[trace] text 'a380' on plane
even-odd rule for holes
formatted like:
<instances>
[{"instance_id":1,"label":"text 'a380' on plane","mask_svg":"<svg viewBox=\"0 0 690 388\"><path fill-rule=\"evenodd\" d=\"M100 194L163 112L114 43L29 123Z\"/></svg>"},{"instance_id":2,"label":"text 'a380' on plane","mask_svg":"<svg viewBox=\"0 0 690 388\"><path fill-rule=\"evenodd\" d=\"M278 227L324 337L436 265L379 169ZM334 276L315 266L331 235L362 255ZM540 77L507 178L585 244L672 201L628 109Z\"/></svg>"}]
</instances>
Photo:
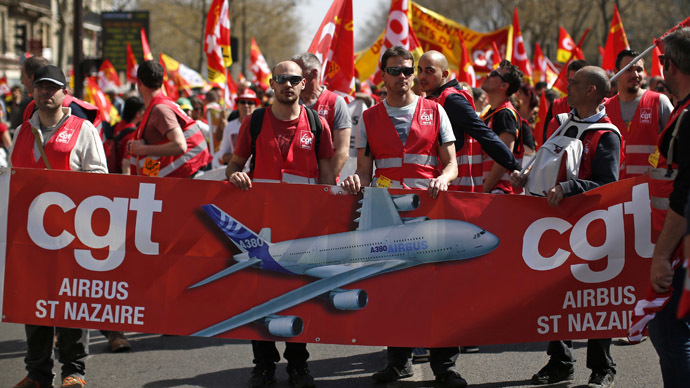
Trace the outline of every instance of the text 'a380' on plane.
<instances>
[{"instance_id":1,"label":"text 'a380' on plane","mask_svg":"<svg viewBox=\"0 0 690 388\"><path fill-rule=\"evenodd\" d=\"M193 334L208 337L217 335L252 322L265 325L272 336L293 337L301 334L304 326L301 317L276 315L277 313L319 296L326 297L335 308L341 310L359 310L368 304L368 296L365 290L339 288L357 281L380 274L404 269L423 264L474 258L492 252L500 243L496 236L471 223L446 219L431 219L427 217L401 218L398 212L415 210L419 205L420 198L415 194L391 196L385 188L366 188L361 204L358 227L355 231L270 243L270 229L264 228L258 235L213 204L203 205L204 210L242 252L233 257L237 263L189 287L196 288L243 269L251 267L292 275L308 275L319 279Z\"/></svg>"}]
</instances>

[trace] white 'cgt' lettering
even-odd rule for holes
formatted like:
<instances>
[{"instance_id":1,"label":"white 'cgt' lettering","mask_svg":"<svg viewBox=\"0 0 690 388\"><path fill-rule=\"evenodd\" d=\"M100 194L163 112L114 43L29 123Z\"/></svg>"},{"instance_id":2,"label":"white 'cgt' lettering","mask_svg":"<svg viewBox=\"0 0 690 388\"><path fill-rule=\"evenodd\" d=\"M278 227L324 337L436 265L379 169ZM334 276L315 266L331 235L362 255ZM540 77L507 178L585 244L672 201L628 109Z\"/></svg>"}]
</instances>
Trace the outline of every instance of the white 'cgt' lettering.
<instances>
[{"instance_id":1,"label":"white 'cgt' lettering","mask_svg":"<svg viewBox=\"0 0 690 388\"><path fill-rule=\"evenodd\" d=\"M75 259L79 265L88 270L101 272L115 269L123 262L126 252L125 245L128 210L136 211L135 238L135 246L141 253L149 255L157 255L159 251L159 243L151 241L153 213L162 211L162 200L155 200L155 184L149 184L141 183L139 187L139 197L134 199L116 197L112 199L98 195L86 198L78 206L65 194L57 192L46 192L39 195L32 201L28 212L27 231L32 241L40 247L49 250L57 250L65 248L71 244L75 236L64 230L58 236L52 236L47 233L44 226L44 218L46 210L53 205L60 207L62 211L66 213L76 207L74 223L76 236L83 244L93 249L108 248L108 256L104 259L95 259L90 250L80 249L74 249ZM94 212L98 209L105 209L109 214L110 224L107 234L100 236L93 231L91 222Z\"/></svg>"},{"instance_id":2,"label":"white 'cgt' lettering","mask_svg":"<svg viewBox=\"0 0 690 388\"><path fill-rule=\"evenodd\" d=\"M634 186L632 190L632 201L614 205L605 210L601 209L593 211L583 216L574 226L567 221L557 217L547 217L534 221L527 229L523 237L522 257L525 262L532 270L545 271L559 267L566 262L570 255L570 251L560 248L550 257L543 257L538 248L541 237L548 230L554 230L562 234L571 229L569 240L571 251L577 256L586 261L594 261L608 257L608 263L605 269L598 271L593 271L588 264L575 264L570 267L573 275L576 279L584 283L601 283L612 279L622 272L625 261L625 234L624 213L633 215L635 250L638 256L645 258L651 258L654 246L651 241L651 210L648 187L647 183ZM601 220L605 223L606 240L601 246L592 246L587 239L587 227L596 220Z\"/></svg>"}]
</instances>

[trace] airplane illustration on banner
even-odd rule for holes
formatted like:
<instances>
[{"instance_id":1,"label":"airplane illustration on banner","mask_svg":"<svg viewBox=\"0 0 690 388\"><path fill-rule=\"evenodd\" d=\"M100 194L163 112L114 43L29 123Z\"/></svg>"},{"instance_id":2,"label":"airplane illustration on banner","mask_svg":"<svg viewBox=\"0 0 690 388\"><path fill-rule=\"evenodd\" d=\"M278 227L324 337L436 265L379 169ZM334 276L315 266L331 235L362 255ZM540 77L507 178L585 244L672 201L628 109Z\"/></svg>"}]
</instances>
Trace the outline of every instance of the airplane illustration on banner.
<instances>
[{"instance_id":1,"label":"airplane illustration on banner","mask_svg":"<svg viewBox=\"0 0 690 388\"><path fill-rule=\"evenodd\" d=\"M274 243L270 242L270 229L264 228L257 234L213 204L202 205L204 210L242 252L234 256L237 263L189 287L199 287L246 268L252 267L293 275L307 275L319 279L193 334L191 335L211 337L253 322L265 325L272 336L293 337L302 334L304 323L300 317L275 315L282 311L319 296L326 297L335 308L341 310L360 310L368 304L368 296L365 290L340 288L362 279L423 264L474 258L493 251L500 243L496 236L471 223L446 219L431 219L427 217L401 218L398 212L415 210L419 205L419 196L415 194L391 196L385 188L366 188L359 213L358 227L355 231L285 241Z\"/></svg>"}]
</instances>

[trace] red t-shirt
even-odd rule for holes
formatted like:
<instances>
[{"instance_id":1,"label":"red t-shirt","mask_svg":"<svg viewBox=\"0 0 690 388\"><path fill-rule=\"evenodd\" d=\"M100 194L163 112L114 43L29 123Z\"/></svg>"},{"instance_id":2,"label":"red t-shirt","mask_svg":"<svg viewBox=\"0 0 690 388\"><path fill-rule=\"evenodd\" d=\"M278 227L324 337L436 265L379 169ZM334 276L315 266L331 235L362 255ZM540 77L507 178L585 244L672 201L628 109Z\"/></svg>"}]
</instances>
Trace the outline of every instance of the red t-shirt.
<instances>
[{"instance_id":1,"label":"red t-shirt","mask_svg":"<svg viewBox=\"0 0 690 388\"><path fill-rule=\"evenodd\" d=\"M297 119L286 121L277 119L272 113L271 109L267 108L263 120L270 119L272 128L276 135L276 139L281 150L283 160L287 159L287 155L296 131L301 120L304 122L300 124L308 127L308 120L305 113L301 113ZM234 154L246 159L251 156L251 135L249 129L251 119L251 115L245 118L241 125ZM325 119L319 116L323 128L321 134L318 159L328 159L332 157L334 153L330 129Z\"/></svg>"}]
</instances>

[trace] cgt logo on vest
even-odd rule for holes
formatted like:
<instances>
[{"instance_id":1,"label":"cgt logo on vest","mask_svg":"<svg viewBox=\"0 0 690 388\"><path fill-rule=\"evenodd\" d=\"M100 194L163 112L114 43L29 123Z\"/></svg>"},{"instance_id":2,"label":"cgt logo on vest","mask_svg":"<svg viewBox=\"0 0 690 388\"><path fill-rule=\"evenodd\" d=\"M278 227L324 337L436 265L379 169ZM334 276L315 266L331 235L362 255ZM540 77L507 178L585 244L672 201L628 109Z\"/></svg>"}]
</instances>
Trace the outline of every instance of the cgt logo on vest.
<instances>
[{"instance_id":1,"label":"cgt logo on vest","mask_svg":"<svg viewBox=\"0 0 690 388\"><path fill-rule=\"evenodd\" d=\"M433 110L431 109L421 109L420 116L420 124L423 125L433 125Z\"/></svg>"},{"instance_id":2,"label":"cgt logo on vest","mask_svg":"<svg viewBox=\"0 0 690 388\"><path fill-rule=\"evenodd\" d=\"M311 132L306 130L302 130L299 137L300 144L300 148L310 150L312 149L313 142L313 138Z\"/></svg>"},{"instance_id":3,"label":"cgt logo on vest","mask_svg":"<svg viewBox=\"0 0 690 388\"><path fill-rule=\"evenodd\" d=\"M98 195L85 198L78 206L65 194L57 192L43 192L32 201L28 211L27 231L32 241L38 246L47 250L60 250L70 245L76 236L64 230L58 236L52 236L47 233L44 224L45 212L52 206L57 206L65 213L76 207L74 218L74 229L80 242L92 249L108 248L108 256L104 259L95 259L89 249L74 249L74 255L78 264L85 269L98 272L110 271L116 268L123 262L126 251L126 230L128 210L136 212L135 235L135 245L138 251L147 255L157 255L159 251L159 243L151 241L153 213L162 211L162 200L155 200L155 184L140 183L139 188L139 198L133 199L116 197L112 199ZM95 234L90 223L96 209L103 209L108 212L110 221L108 232L101 236Z\"/></svg>"},{"instance_id":4,"label":"cgt logo on vest","mask_svg":"<svg viewBox=\"0 0 690 388\"><path fill-rule=\"evenodd\" d=\"M631 201L611 206L607 209L595 210L585 215L573 225L561 218L551 217L542 218L532 223L527 229L523 237L522 257L524 261L531 269L539 271L547 271L557 268L566 262L570 256L571 252L560 248L551 257L544 257L539 251L539 243L545 232L549 230L554 230L562 234L571 229L569 243L572 253L586 261L596 261L604 258L608 258L607 267L600 271L595 271L591 269L589 264L574 264L570 266L572 275L579 281L585 283L601 283L612 279L621 273L625 263L625 231L624 214L633 215L634 233L634 245L637 255L644 258L651 258L654 246L651 241L651 210L648 183L633 186ZM606 241L600 246L592 246L587 237L587 229L592 222L599 220L605 223Z\"/></svg>"},{"instance_id":5,"label":"cgt logo on vest","mask_svg":"<svg viewBox=\"0 0 690 388\"><path fill-rule=\"evenodd\" d=\"M649 124L652 122L652 108L642 108L640 112L640 123Z\"/></svg>"}]
</instances>

